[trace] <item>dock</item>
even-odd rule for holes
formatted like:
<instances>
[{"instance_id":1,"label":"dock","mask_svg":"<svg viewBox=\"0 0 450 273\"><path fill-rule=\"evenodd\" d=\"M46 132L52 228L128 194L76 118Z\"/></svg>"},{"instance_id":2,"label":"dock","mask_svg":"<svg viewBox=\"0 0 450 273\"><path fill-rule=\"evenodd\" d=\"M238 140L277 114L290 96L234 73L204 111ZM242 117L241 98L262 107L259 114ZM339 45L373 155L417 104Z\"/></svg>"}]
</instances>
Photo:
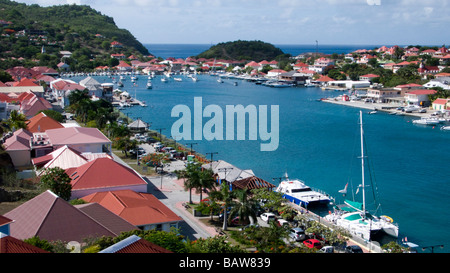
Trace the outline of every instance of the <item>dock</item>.
<instances>
[{"instance_id":1,"label":"dock","mask_svg":"<svg viewBox=\"0 0 450 273\"><path fill-rule=\"evenodd\" d=\"M388 103L368 103L361 101L347 101L329 98L321 100L323 102L336 104L345 106L352 107L369 110L370 111L375 111L373 110L385 112L391 114L398 114L406 116L418 117L420 118L425 117L429 117L430 113L423 113L413 112L409 113L403 112L399 110L395 110L399 107L402 107L403 105Z\"/></svg>"}]
</instances>

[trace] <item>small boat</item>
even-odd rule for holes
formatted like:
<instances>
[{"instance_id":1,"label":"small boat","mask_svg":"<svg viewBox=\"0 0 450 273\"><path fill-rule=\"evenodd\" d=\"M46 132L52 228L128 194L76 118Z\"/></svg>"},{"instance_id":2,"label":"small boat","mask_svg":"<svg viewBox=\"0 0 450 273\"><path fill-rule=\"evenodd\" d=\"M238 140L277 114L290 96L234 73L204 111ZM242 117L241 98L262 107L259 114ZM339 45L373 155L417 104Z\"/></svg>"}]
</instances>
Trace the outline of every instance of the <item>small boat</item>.
<instances>
[{"instance_id":1,"label":"small boat","mask_svg":"<svg viewBox=\"0 0 450 273\"><path fill-rule=\"evenodd\" d=\"M330 203L330 199L328 195L312 189L308 186L303 181L296 179L291 181L286 174L285 176L285 180L281 182L275 191L284 194L283 197L293 203L304 207L322 205L326 205Z\"/></svg>"},{"instance_id":2,"label":"small boat","mask_svg":"<svg viewBox=\"0 0 450 273\"><path fill-rule=\"evenodd\" d=\"M440 130L450 131L450 126L444 126L440 128L442 129Z\"/></svg>"},{"instance_id":3,"label":"small boat","mask_svg":"<svg viewBox=\"0 0 450 273\"><path fill-rule=\"evenodd\" d=\"M217 81L218 83L222 83L225 82L221 79L218 79Z\"/></svg>"},{"instance_id":4,"label":"small boat","mask_svg":"<svg viewBox=\"0 0 450 273\"><path fill-rule=\"evenodd\" d=\"M152 89L152 82L150 81L148 81L146 85L147 90L148 89Z\"/></svg>"},{"instance_id":5,"label":"small boat","mask_svg":"<svg viewBox=\"0 0 450 273\"><path fill-rule=\"evenodd\" d=\"M414 120L413 122L414 124L427 125L436 125L440 123L440 121L439 120L434 118L430 118L422 117L422 118L418 120Z\"/></svg>"},{"instance_id":6,"label":"small boat","mask_svg":"<svg viewBox=\"0 0 450 273\"><path fill-rule=\"evenodd\" d=\"M122 81L119 81L118 83L118 87L123 87L124 86Z\"/></svg>"},{"instance_id":7,"label":"small boat","mask_svg":"<svg viewBox=\"0 0 450 273\"><path fill-rule=\"evenodd\" d=\"M166 82L167 84L168 80L167 79L163 77L164 78L161 78L162 83L163 82Z\"/></svg>"},{"instance_id":8,"label":"small boat","mask_svg":"<svg viewBox=\"0 0 450 273\"><path fill-rule=\"evenodd\" d=\"M180 78L174 78L175 81L181 82L183 80Z\"/></svg>"},{"instance_id":9,"label":"small boat","mask_svg":"<svg viewBox=\"0 0 450 273\"><path fill-rule=\"evenodd\" d=\"M369 112L370 115L378 113L377 112L377 110L374 110Z\"/></svg>"}]
</instances>

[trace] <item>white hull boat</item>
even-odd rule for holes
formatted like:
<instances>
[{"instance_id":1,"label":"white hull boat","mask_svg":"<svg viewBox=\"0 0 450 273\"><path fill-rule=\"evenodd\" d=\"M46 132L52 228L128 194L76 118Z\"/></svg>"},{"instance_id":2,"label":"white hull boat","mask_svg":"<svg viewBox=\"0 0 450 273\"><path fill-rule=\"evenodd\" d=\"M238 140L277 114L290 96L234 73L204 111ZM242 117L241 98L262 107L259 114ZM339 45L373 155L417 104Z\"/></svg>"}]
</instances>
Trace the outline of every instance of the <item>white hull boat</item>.
<instances>
[{"instance_id":1,"label":"white hull boat","mask_svg":"<svg viewBox=\"0 0 450 273\"><path fill-rule=\"evenodd\" d=\"M413 123L413 124L428 125L436 125L440 123L441 122L437 119L433 118L422 118L418 120L414 120Z\"/></svg>"},{"instance_id":2,"label":"white hull boat","mask_svg":"<svg viewBox=\"0 0 450 273\"><path fill-rule=\"evenodd\" d=\"M374 235L382 231L393 237L398 237L399 230L398 225L394 223L393 219L388 216L379 216L372 215L366 210L365 191L366 186L365 183L364 159L365 161L363 142L364 144L363 135L362 113L360 110L361 141L361 154L362 184L358 187L362 189L362 203L346 200L345 205L324 217L328 221L348 231L353 235L368 241L372 239ZM345 194L347 191L347 185L344 190L338 191Z\"/></svg>"},{"instance_id":3,"label":"white hull boat","mask_svg":"<svg viewBox=\"0 0 450 273\"><path fill-rule=\"evenodd\" d=\"M312 189L308 186L302 181L297 179L291 180L286 176L286 180L282 181L277 188L276 191L277 192L284 194L283 197L291 202L304 207L320 205L326 205L330 203L330 199L328 195Z\"/></svg>"}]
</instances>

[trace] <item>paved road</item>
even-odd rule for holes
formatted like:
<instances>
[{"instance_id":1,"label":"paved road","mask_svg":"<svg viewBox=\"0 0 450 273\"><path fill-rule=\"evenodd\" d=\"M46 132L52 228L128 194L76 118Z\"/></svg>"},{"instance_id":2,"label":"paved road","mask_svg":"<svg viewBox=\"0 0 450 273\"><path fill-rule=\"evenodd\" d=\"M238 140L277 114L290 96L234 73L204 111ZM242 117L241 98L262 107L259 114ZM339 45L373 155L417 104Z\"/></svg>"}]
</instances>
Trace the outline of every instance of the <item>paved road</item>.
<instances>
[{"instance_id":1,"label":"paved road","mask_svg":"<svg viewBox=\"0 0 450 273\"><path fill-rule=\"evenodd\" d=\"M180 224L180 233L186 237L192 240L214 236L217 234L214 229L206 226L184 208L183 203L189 202L189 192L184 190L183 184L183 180L178 180L176 176L173 172L176 170L180 170L185 168L185 162L181 160L175 160L166 165L164 168L165 173L163 175L149 176L145 177L148 183L149 183L148 192L152 194L179 216L185 221ZM145 149L147 153L154 153L155 151L152 145L148 144L141 144L139 146ZM192 198L194 202L198 201L199 195L192 191Z\"/></svg>"}]
</instances>

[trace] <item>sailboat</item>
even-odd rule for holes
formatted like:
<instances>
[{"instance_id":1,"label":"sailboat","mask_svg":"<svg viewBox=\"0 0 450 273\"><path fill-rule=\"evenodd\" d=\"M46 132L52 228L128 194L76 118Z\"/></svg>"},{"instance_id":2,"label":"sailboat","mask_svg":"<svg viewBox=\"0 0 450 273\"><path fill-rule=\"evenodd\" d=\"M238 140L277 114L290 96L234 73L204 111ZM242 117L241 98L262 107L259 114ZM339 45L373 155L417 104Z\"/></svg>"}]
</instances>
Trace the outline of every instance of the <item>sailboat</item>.
<instances>
[{"instance_id":1,"label":"sailboat","mask_svg":"<svg viewBox=\"0 0 450 273\"><path fill-rule=\"evenodd\" d=\"M362 188L362 203L348 200L345 200L345 205L324 217L328 221L333 223L340 227L345 229L354 235L362 238L365 240L371 240L376 233L383 232L397 239L399 230L397 224L395 224L392 218L388 216L380 216L380 217L370 214L366 209L365 187L365 173L364 168L365 164L364 147L364 143L363 139L364 135L362 119L362 111L360 111L361 148L361 152L362 184L358 187L357 192ZM346 194L348 183L345 188L339 192Z\"/></svg>"}]
</instances>

